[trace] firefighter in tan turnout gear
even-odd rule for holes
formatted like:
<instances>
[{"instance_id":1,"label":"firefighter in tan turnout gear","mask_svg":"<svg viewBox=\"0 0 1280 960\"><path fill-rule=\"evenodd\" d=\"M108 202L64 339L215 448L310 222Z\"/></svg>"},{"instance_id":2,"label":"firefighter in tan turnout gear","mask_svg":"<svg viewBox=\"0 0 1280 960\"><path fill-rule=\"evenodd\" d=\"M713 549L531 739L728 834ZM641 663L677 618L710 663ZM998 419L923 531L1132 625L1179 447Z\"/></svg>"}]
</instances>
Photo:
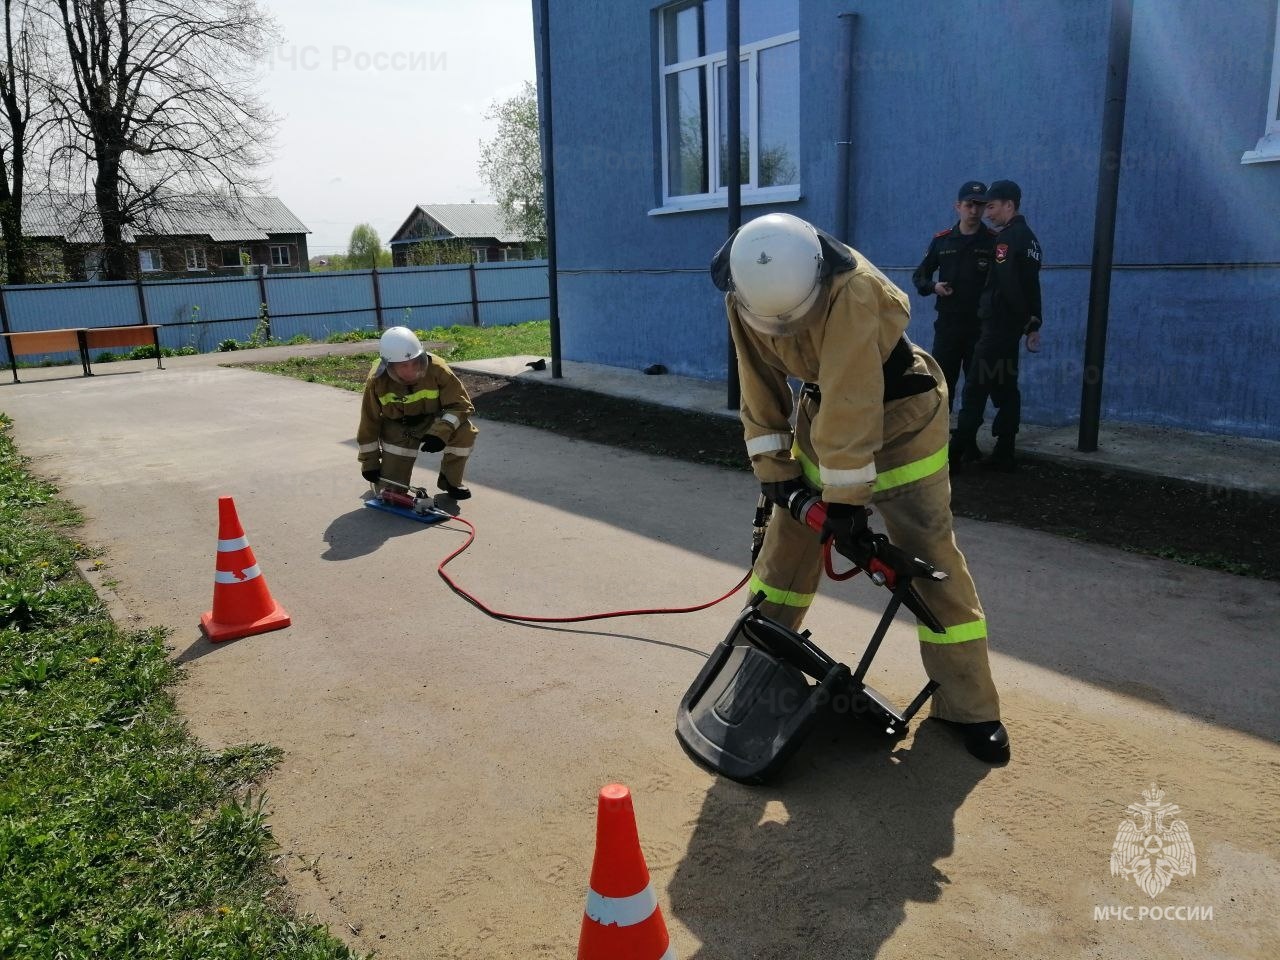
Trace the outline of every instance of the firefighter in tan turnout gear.
<instances>
[{"instance_id":1,"label":"firefighter in tan turnout gear","mask_svg":"<svg viewBox=\"0 0 1280 960\"><path fill-rule=\"evenodd\" d=\"M891 542L950 575L945 581L917 580L918 590L946 629L940 634L918 625L921 657L928 676L940 684L933 698L932 716L959 730L970 753L988 762L1006 762L1010 750L988 661L986 620L970 574L953 536L948 465L949 421L944 378L935 360L905 337L910 312L907 296L860 254L795 216L771 213L743 225L718 252L712 264L713 279L722 291L737 352L746 447L763 492L776 505L750 583L751 594L764 593L763 614L797 630L815 594L821 575L821 542L832 536L840 552L855 556L868 537L868 504L880 515ZM820 537L792 517L783 505L800 484L818 491L828 506L828 521ZM798 407L787 377L803 381Z\"/></svg>"},{"instance_id":2,"label":"firefighter in tan turnout gear","mask_svg":"<svg viewBox=\"0 0 1280 960\"><path fill-rule=\"evenodd\" d=\"M405 327L391 327L380 336L379 358L365 384L356 439L362 476L374 485L384 480L407 486L419 451L442 453L437 486L456 501L469 498L471 493L464 483L464 471L478 432L469 419L475 409L464 386L443 359L424 351L414 332Z\"/></svg>"}]
</instances>

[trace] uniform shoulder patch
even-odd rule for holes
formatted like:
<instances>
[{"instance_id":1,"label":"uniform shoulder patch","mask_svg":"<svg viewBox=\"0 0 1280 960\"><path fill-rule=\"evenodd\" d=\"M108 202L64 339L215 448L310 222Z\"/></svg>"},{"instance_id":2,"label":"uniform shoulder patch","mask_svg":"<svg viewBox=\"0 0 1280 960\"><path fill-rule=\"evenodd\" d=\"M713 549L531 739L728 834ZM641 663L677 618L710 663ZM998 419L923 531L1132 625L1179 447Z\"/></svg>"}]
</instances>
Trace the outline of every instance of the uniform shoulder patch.
<instances>
[{"instance_id":1,"label":"uniform shoulder patch","mask_svg":"<svg viewBox=\"0 0 1280 960\"><path fill-rule=\"evenodd\" d=\"M939 231L934 234L934 238L939 238L947 236L951 233L951 227L947 227Z\"/></svg>"}]
</instances>

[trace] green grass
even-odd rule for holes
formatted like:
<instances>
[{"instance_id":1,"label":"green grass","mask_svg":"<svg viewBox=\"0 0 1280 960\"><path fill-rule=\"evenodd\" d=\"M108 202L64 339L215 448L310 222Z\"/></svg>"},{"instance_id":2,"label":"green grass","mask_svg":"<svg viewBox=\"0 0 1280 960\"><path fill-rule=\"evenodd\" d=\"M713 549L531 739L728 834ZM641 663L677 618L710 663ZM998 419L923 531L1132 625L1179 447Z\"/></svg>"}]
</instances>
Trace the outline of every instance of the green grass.
<instances>
[{"instance_id":1,"label":"green grass","mask_svg":"<svg viewBox=\"0 0 1280 960\"><path fill-rule=\"evenodd\" d=\"M355 955L322 928L288 914L270 863L273 843L256 782L279 757L278 750L256 743L208 753L187 732L168 692L179 673L167 658L160 631L124 632L115 626L73 565L91 554L75 537L81 518L57 497L54 487L29 475L11 440L8 420L0 413L0 956L37 960L186 960L249 960L253 958L348 958Z\"/></svg>"},{"instance_id":2,"label":"green grass","mask_svg":"<svg viewBox=\"0 0 1280 960\"><path fill-rule=\"evenodd\" d=\"M436 353L450 362L519 355L550 356L550 321L535 321L517 325L493 327L451 326L414 331L422 342L445 343ZM252 369L358 391L362 389L373 362L377 357L376 345L371 343L371 352L345 356L297 357L271 363L249 363L241 365ZM363 340L377 340L377 331L355 331L329 338L329 342L357 342Z\"/></svg>"},{"instance_id":3,"label":"green grass","mask_svg":"<svg viewBox=\"0 0 1280 960\"><path fill-rule=\"evenodd\" d=\"M451 345L450 349L441 351L441 355L450 362L519 355L550 356L550 321L535 321L516 325L487 327L455 326L416 331L421 340L443 341Z\"/></svg>"}]
</instances>

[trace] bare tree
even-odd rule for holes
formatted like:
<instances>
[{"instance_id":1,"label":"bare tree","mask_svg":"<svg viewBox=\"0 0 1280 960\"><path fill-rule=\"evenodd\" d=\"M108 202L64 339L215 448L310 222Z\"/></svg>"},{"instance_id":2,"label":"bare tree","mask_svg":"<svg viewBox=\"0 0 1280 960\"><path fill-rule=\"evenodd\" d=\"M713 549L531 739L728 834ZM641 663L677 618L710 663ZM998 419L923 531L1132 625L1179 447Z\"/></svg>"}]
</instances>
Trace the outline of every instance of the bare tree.
<instances>
[{"instance_id":1,"label":"bare tree","mask_svg":"<svg viewBox=\"0 0 1280 960\"><path fill-rule=\"evenodd\" d=\"M27 249L22 227L22 215L27 187L30 152L40 138L47 115L47 80L49 65L43 20L34 16L26 0L4 0L4 38L3 60L0 64L0 215L0 241L3 245L6 278L8 283L24 283L28 280Z\"/></svg>"},{"instance_id":2,"label":"bare tree","mask_svg":"<svg viewBox=\"0 0 1280 960\"><path fill-rule=\"evenodd\" d=\"M274 21L252 0L204 0L196 4L171 0L56 0L58 24L65 41L67 71L59 108L67 133L51 156L60 178L72 183L92 180L91 191L103 238L103 279L126 279L133 267L125 240L126 228L145 232L217 204L233 208L239 196L260 186L254 176L268 157L269 131L275 120L257 94L258 69L276 35Z\"/></svg>"}]
</instances>

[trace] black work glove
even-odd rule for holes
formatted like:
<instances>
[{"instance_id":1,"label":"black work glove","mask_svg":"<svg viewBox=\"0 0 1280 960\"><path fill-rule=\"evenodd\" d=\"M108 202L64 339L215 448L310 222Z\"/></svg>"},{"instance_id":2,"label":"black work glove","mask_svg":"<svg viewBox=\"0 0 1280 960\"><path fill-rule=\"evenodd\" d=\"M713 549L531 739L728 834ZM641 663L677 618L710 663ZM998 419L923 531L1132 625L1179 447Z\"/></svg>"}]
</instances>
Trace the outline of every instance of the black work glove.
<instances>
[{"instance_id":1,"label":"black work glove","mask_svg":"<svg viewBox=\"0 0 1280 960\"><path fill-rule=\"evenodd\" d=\"M766 499L786 510L791 496L798 491L806 491L807 487L803 480L799 477L783 481L761 483L761 492Z\"/></svg>"},{"instance_id":2,"label":"black work glove","mask_svg":"<svg viewBox=\"0 0 1280 960\"><path fill-rule=\"evenodd\" d=\"M368 469L362 470L362 477L371 484L376 484L380 478L380 468L375 467Z\"/></svg>"},{"instance_id":3,"label":"black work glove","mask_svg":"<svg viewBox=\"0 0 1280 960\"><path fill-rule=\"evenodd\" d=\"M834 547L843 555L861 566L873 556L875 551L875 539L868 527L869 510L864 506L828 502L826 519L821 532L822 543L834 538Z\"/></svg>"},{"instance_id":4,"label":"black work glove","mask_svg":"<svg viewBox=\"0 0 1280 960\"><path fill-rule=\"evenodd\" d=\"M434 453L442 451L446 445L444 440L433 435L424 436L420 448L423 452Z\"/></svg>"}]
</instances>

